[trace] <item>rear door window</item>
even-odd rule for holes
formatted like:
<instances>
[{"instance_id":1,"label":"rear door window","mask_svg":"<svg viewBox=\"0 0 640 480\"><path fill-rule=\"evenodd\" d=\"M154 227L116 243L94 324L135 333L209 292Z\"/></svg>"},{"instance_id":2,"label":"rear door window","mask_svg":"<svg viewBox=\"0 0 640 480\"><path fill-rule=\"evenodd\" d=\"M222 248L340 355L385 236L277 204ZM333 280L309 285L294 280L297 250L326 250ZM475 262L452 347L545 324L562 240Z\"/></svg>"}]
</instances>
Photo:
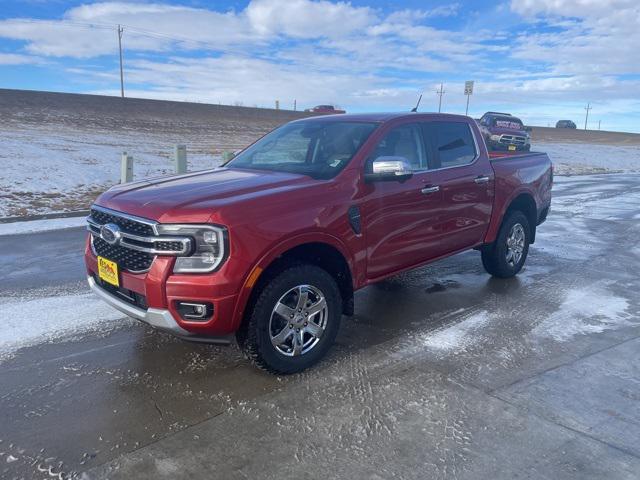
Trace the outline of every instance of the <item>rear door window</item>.
<instances>
[{"instance_id":1,"label":"rear door window","mask_svg":"<svg viewBox=\"0 0 640 480\"><path fill-rule=\"evenodd\" d=\"M425 122L424 127L434 151L435 163L434 168L445 168L465 165L473 162L477 155L476 147L473 135L468 124L463 122L439 122Z\"/></svg>"}]
</instances>

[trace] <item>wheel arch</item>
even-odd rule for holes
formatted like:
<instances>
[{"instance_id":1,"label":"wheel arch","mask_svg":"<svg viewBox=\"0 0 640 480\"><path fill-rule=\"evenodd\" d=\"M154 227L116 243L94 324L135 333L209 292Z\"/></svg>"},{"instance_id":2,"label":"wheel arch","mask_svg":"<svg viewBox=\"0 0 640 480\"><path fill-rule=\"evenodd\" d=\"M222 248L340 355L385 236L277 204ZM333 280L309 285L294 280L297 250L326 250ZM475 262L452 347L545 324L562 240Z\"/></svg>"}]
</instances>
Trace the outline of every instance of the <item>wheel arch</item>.
<instances>
[{"instance_id":1,"label":"wheel arch","mask_svg":"<svg viewBox=\"0 0 640 480\"><path fill-rule=\"evenodd\" d=\"M257 262L245 280L237 301L234 316L234 322L240 341L247 323L247 314L256 298L262 286L286 267L298 263L307 263L316 265L328 271L337 282L342 298L342 309L344 315L353 315L354 303L353 259L339 240L332 236L328 235L304 235L291 239L286 240L272 249Z\"/></svg>"},{"instance_id":2,"label":"wheel arch","mask_svg":"<svg viewBox=\"0 0 640 480\"><path fill-rule=\"evenodd\" d=\"M531 239L530 243L532 244L535 242L537 222L538 213L537 210L537 206L534 198L530 193L524 192L517 195L510 203L503 216L503 221L512 211L521 211L527 218L530 228Z\"/></svg>"}]
</instances>

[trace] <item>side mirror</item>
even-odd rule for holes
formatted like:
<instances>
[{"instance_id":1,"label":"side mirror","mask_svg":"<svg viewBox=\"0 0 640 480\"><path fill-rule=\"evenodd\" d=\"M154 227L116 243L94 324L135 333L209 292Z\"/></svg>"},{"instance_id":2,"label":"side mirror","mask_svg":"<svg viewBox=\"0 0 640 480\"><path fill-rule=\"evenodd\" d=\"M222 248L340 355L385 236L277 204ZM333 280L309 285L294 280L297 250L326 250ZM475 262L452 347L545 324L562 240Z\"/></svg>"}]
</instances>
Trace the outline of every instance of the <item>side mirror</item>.
<instances>
[{"instance_id":1,"label":"side mirror","mask_svg":"<svg viewBox=\"0 0 640 480\"><path fill-rule=\"evenodd\" d=\"M411 166L409 162L405 157L397 156L382 156L375 159L372 164L372 173L365 173L365 180L369 182L380 181L402 181L410 178L413 174Z\"/></svg>"}]
</instances>

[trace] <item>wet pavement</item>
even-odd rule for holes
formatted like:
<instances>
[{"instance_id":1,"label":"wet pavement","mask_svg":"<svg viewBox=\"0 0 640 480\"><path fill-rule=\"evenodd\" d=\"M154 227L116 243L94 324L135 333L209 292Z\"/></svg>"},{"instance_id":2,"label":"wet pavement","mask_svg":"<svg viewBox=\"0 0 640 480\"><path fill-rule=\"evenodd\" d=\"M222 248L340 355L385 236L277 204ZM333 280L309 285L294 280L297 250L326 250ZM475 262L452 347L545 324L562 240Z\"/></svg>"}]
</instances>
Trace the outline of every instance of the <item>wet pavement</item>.
<instances>
[{"instance_id":1,"label":"wet pavement","mask_svg":"<svg viewBox=\"0 0 640 480\"><path fill-rule=\"evenodd\" d=\"M298 376L278 377L254 369L236 348L186 343L122 318L105 326L21 349L0 363L0 478L246 478L517 478L636 479L640 477L640 277L640 174L558 178L551 217L540 229L524 270L516 279L494 280L482 271L478 252L469 252L387 280L356 293L356 317L344 320L337 344L323 364ZM4 274L0 288L0 313L5 299L74 296L86 292L80 253L83 231L71 230L0 238L0 261Z\"/></svg>"}]
</instances>

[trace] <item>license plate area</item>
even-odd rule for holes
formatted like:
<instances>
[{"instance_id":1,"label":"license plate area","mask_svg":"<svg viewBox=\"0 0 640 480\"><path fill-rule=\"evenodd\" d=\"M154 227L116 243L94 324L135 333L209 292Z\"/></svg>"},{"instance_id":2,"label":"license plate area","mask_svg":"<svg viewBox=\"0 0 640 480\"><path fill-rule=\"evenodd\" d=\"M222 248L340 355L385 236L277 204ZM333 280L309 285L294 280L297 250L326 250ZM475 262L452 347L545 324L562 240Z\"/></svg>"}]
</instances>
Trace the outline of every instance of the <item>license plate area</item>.
<instances>
[{"instance_id":1,"label":"license plate area","mask_svg":"<svg viewBox=\"0 0 640 480\"><path fill-rule=\"evenodd\" d=\"M516 149L516 145L508 145L508 150L511 151L515 151Z\"/></svg>"},{"instance_id":2,"label":"license plate area","mask_svg":"<svg viewBox=\"0 0 640 480\"><path fill-rule=\"evenodd\" d=\"M99 278L111 285L118 287L120 286L119 279L119 274L118 267L117 263L100 256L97 257L98 268L98 272Z\"/></svg>"}]
</instances>

